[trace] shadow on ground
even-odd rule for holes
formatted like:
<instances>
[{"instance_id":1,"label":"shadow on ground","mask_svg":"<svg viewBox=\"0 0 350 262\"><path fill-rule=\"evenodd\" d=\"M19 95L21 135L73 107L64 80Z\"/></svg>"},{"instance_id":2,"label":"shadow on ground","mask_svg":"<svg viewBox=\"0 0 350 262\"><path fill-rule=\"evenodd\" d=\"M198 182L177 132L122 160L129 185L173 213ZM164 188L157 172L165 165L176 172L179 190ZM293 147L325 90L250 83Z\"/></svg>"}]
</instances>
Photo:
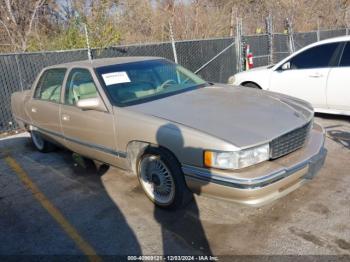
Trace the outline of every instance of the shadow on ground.
<instances>
[{"instance_id":1,"label":"shadow on ground","mask_svg":"<svg viewBox=\"0 0 350 262\"><path fill-rule=\"evenodd\" d=\"M336 124L331 125L327 125L324 127L329 138L342 146L348 149L350 149L350 132L346 128L347 125L350 121L350 116L323 114L318 113L315 115L325 120L336 120L341 121Z\"/></svg>"},{"instance_id":2,"label":"shadow on ground","mask_svg":"<svg viewBox=\"0 0 350 262\"><path fill-rule=\"evenodd\" d=\"M181 184L175 183L178 191L180 187L184 192L187 205L175 211L164 210L155 206L154 209L154 219L160 224L163 244L163 254L168 255L177 255L175 254L171 254L172 246L172 242L174 239L184 243L198 254L213 255L201 221L198 205L194 197L193 192L191 192L185 188L181 188ZM176 148L178 152L185 156L194 155L198 155L202 156L203 152L203 148L185 147L185 139L180 129L174 124L169 123L159 127L156 134L157 144L166 147L171 143L173 145L172 148ZM173 174L183 181L183 185L186 184L185 179L182 173L180 164L175 157L174 160L174 165L179 169L178 171L172 170ZM200 193L201 187L197 187L197 193ZM203 182L203 186L207 183Z\"/></svg>"},{"instance_id":3,"label":"shadow on ground","mask_svg":"<svg viewBox=\"0 0 350 262\"><path fill-rule=\"evenodd\" d=\"M340 130L327 130L327 134L329 138L338 143L346 148L350 150L350 132L348 132Z\"/></svg>"},{"instance_id":4,"label":"shadow on ground","mask_svg":"<svg viewBox=\"0 0 350 262\"><path fill-rule=\"evenodd\" d=\"M40 204L20 181L18 174L7 165L3 158L9 155L22 167L28 176L80 234L95 250L100 255L142 255L142 250L134 231L116 203L111 200L102 183L101 178L109 169L105 166L101 166L98 170L94 167L80 168L73 160L71 152L59 149L55 152L44 154L36 151L32 146L28 137L17 137L0 141L0 214L0 255L79 255L83 254L74 241Z\"/></svg>"}]
</instances>

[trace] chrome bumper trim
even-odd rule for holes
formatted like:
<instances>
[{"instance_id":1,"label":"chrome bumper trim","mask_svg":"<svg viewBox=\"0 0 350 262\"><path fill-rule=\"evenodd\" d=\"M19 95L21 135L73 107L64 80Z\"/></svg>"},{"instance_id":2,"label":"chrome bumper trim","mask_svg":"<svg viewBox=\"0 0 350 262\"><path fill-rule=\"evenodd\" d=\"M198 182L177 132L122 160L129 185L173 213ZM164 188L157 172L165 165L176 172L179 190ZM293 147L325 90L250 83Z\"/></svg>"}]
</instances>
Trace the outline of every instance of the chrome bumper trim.
<instances>
[{"instance_id":1,"label":"chrome bumper trim","mask_svg":"<svg viewBox=\"0 0 350 262\"><path fill-rule=\"evenodd\" d=\"M282 169L266 175L251 179L240 178L230 177L223 176L207 169L186 165L182 165L182 170L186 177L192 178L205 181L236 188L243 189L255 189L262 188L289 176L302 169L307 166L309 166L308 171L304 177L304 179L312 179L323 165L327 154L327 151L323 146L318 153L307 159L287 169Z\"/></svg>"}]
</instances>

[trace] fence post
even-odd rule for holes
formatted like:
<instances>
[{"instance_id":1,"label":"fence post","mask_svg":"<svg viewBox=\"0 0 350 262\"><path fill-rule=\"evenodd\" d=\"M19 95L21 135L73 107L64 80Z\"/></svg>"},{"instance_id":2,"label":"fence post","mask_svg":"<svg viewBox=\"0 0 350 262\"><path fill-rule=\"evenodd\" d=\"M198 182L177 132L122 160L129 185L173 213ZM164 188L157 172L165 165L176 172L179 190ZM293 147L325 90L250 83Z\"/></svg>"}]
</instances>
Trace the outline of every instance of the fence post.
<instances>
[{"instance_id":1,"label":"fence post","mask_svg":"<svg viewBox=\"0 0 350 262\"><path fill-rule=\"evenodd\" d=\"M88 58L91 63L92 60L92 56L90 46L88 32L86 24L84 22L84 27L86 42L88 54Z\"/></svg>"},{"instance_id":2,"label":"fence post","mask_svg":"<svg viewBox=\"0 0 350 262\"><path fill-rule=\"evenodd\" d=\"M16 53L15 58L17 68L18 72L18 73L20 84L21 91L23 92L24 88L23 87L23 81L21 72L18 59L18 55Z\"/></svg>"},{"instance_id":3,"label":"fence post","mask_svg":"<svg viewBox=\"0 0 350 262\"><path fill-rule=\"evenodd\" d=\"M173 54L175 63L176 63L177 65L178 61L177 55L175 42L174 37L172 26L172 24L170 20L169 23L169 28L170 38L172 46Z\"/></svg>"},{"instance_id":4,"label":"fence post","mask_svg":"<svg viewBox=\"0 0 350 262\"><path fill-rule=\"evenodd\" d=\"M233 6L231 8L230 26L230 37L233 37L234 33L234 16L235 18L234 14L234 10L235 10Z\"/></svg>"},{"instance_id":5,"label":"fence post","mask_svg":"<svg viewBox=\"0 0 350 262\"><path fill-rule=\"evenodd\" d=\"M317 22L317 41L320 41L320 20L318 17Z\"/></svg>"},{"instance_id":6,"label":"fence post","mask_svg":"<svg viewBox=\"0 0 350 262\"><path fill-rule=\"evenodd\" d=\"M242 30L242 20L241 18L237 18L236 21L236 37L235 41L236 49L236 68L237 72L241 72L242 70L242 60L243 62L242 53L243 55L242 48Z\"/></svg>"},{"instance_id":7,"label":"fence post","mask_svg":"<svg viewBox=\"0 0 350 262\"><path fill-rule=\"evenodd\" d=\"M269 15L266 19L266 29L268 36L269 54L269 59L268 63L271 64L272 64L274 60L273 49L273 25L272 16L270 13Z\"/></svg>"},{"instance_id":8,"label":"fence post","mask_svg":"<svg viewBox=\"0 0 350 262\"><path fill-rule=\"evenodd\" d=\"M295 51L294 37L294 33L292 23L287 17L286 22L286 24L288 36L289 46L289 50L290 54L294 53Z\"/></svg>"}]
</instances>

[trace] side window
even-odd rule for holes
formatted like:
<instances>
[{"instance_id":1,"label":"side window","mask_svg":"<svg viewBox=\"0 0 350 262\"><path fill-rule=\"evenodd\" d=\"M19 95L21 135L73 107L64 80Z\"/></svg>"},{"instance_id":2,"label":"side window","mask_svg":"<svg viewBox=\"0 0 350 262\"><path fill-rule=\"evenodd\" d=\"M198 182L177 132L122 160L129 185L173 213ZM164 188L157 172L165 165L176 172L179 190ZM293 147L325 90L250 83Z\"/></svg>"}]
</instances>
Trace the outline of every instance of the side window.
<instances>
[{"instance_id":1,"label":"side window","mask_svg":"<svg viewBox=\"0 0 350 262\"><path fill-rule=\"evenodd\" d=\"M290 63L291 69L303 69L318 68L329 67L332 59L339 44L337 43L332 43L330 44L326 44L314 47L311 48L297 55L290 60Z\"/></svg>"},{"instance_id":2,"label":"side window","mask_svg":"<svg viewBox=\"0 0 350 262\"><path fill-rule=\"evenodd\" d=\"M82 100L80 99L94 98L98 97L98 92L96 86L90 73L87 69L82 69L72 69L68 77L66 86L65 97L65 103L69 105L75 105L77 101Z\"/></svg>"},{"instance_id":3,"label":"side window","mask_svg":"<svg viewBox=\"0 0 350 262\"><path fill-rule=\"evenodd\" d=\"M61 94L62 85L66 71L66 69L61 68L63 69L50 69L44 72L40 79L38 83L35 91L34 98L44 100L51 101L59 103Z\"/></svg>"},{"instance_id":4,"label":"side window","mask_svg":"<svg viewBox=\"0 0 350 262\"><path fill-rule=\"evenodd\" d=\"M350 43L347 43L344 49L340 63L340 66L343 67L350 67Z\"/></svg>"}]
</instances>

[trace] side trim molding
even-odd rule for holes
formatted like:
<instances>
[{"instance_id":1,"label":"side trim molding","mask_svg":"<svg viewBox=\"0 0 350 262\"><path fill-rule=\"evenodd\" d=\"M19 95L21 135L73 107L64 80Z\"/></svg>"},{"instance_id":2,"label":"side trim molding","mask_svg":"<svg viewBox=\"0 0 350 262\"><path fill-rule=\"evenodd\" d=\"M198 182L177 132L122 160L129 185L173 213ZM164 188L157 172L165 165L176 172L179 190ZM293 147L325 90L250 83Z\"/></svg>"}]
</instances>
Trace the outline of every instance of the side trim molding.
<instances>
[{"instance_id":1,"label":"side trim molding","mask_svg":"<svg viewBox=\"0 0 350 262\"><path fill-rule=\"evenodd\" d=\"M45 134L45 133L73 142L84 146L93 148L102 152L117 156L118 157L122 158L126 158L128 153L120 151L116 151L110 148L109 148L99 145L92 143L87 142L74 138L62 135L62 134L49 130L33 126L35 129L35 130Z\"/></svg>"}]
</instances>

